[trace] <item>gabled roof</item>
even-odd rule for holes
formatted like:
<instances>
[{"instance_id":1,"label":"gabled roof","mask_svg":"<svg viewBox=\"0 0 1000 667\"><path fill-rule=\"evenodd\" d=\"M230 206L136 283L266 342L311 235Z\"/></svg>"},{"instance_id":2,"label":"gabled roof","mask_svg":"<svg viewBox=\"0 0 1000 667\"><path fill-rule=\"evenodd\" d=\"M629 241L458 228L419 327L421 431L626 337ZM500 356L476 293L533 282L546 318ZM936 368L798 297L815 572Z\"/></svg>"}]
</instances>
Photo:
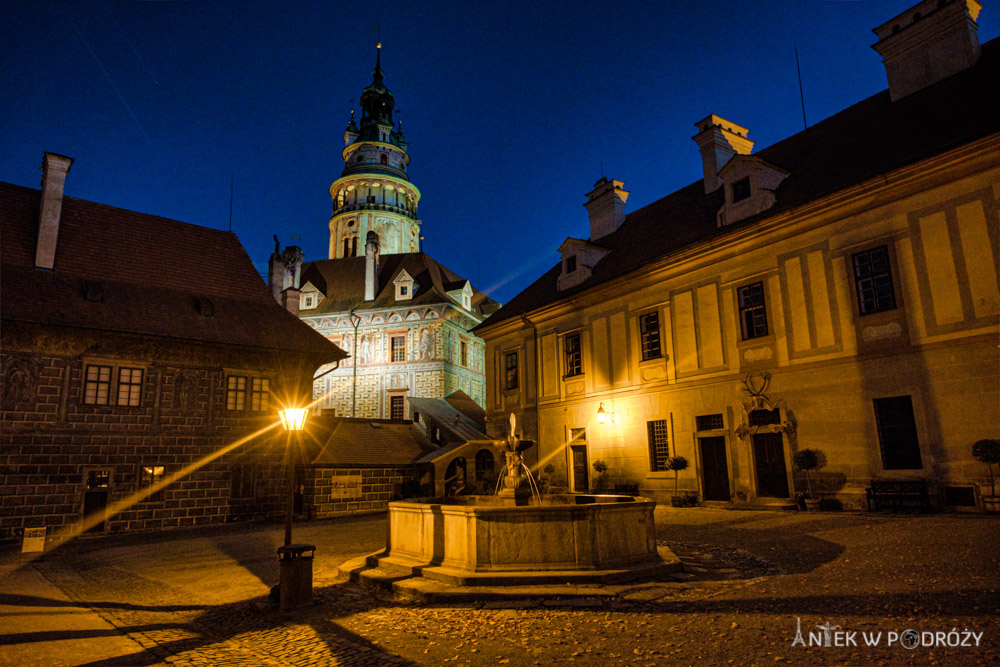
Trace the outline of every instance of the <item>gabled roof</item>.
<instances>
[{"instance_id":1,"label":"gabled roof","mask_svg":"<svg viewBox=\"0 0 1000 667\"><path fill-rule=\"evenodd\" d=\"M364 302L365 257L314 261L303 264L301 276L302 283L308 281L319 287L324 284L328 289L322 290L326 295L317 308L309 311L310 316L344 312L358 306L364 309L390 308L396 305L394 281L401 270L405 270L420 287L412 298L406 301L407 306L447 303L454 305L455 301L446 294L454 283L464 284L465 280L424 253L383 254L379 259L379 290L374 301ZM472 310L480 317L488 313L490 305L497 303L481 292L473 289Z\"/></svg>"},{"instance_id":2,"label":"gabled roof","mask_svg":"<svg viewBox=\"0 0 1000 667\"><path fill-rule=\"evenodd\" d=\"M53 271L34 267L41 191L0 182L0 315L4 320L95 329L312 354L329 363L347 355L276 303L235 234L68 197L63 200ZM85 284L100 284L101 300L85 299Z\"/></svg>"},{"instance_id":3,"label":"gabled roof","mask_svg":"<svg viewBox=\"0 0 1000 667\"><path fill-rule=\"evenodd\" d=\"M372 419L330 418L317 417L309 421L308 434L320 444L319 452L311 463L315 465L405 465L412 464L436 448L428 442L424 433L411 422Z\"/></svg>"},{"instance_id":4,"label":"gabled roof","mask_svg":"<svg viewBox=\"0 0 1000 667\"><path fill-rule=\"evenodd\" d=\"M445 398L426 398L408 397L408 401L412 409L416 411L451 436L442 439L447 440L481 440L487 437L486 430L468 416L451 405Z\"/></svg>"},{"instance_id":5,"label":"gabled roof","mask_svg":"<svg viewBox=\"0 0 1000 667\"><path fill-rule=\"evenodd\" d=\"M980 61L972 68L893 103L887 90L876 94L799 133L753 154L790 174L776 190L776 204L766 212L722 228L717 227L716 216L724 201L723 188L705 195L701 179L627 215L620 229L600 239L600 244L612 251L594 267L592 275L580 285L559 292L556 285L561 266L555 265L476 328L477 332L636 270L649 263L706 240L720 236L843 189L1000 131L1000 40L995 39L982 46Z\"/></svg>"}]
</instances>

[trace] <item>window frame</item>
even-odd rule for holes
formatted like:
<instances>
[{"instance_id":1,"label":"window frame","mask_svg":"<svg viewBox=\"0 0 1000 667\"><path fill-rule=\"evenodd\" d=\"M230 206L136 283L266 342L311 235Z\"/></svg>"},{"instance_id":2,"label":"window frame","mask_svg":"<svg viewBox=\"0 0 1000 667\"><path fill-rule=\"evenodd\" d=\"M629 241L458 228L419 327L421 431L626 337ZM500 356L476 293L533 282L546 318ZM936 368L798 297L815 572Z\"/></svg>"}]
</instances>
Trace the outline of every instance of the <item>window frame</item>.
<instances>
[{"instance_id":1,"label":"window frame","mask_svg":"<svg viewBox=\"0 0 1000 667\"><path fill-rule=\"evenodd\" d=\"M647 439L649 455L649 470L653 473L669 471L668 462L671 457L670 446L670 428L669 419L647 420ZM662 427L662 433L658 435L657 430ZM662 441L659 440L662 434Z\"/></svg>"},{"instance_id":2,"label":"window frame","mask_svg":"<svg viewBox=\"0 0 1000 667\"><path fill-rule=\"evenodd\" d=\"M737 312L740 325L741 341L757 340L769 337L771 333L767 315L767 292L765 282L762 280L742 285L735 289ZM757 331L758 321L753 322L754 330L749 332L746 315L756 318L758 311L762 318L763 332ZM751 292L755 287L759 287L759 303L756 303ZM745 306L744 294L745 290L748 298Z\"/></svg>"},{"instance_id":3,"label":"window frame","mask_svg":"<svg viewBox=\"0 0 1000 667\"><path fill-rule=\"evenodd\" d=\"M406 398L404 394L389 394L388 416L390 420L400 421L406 419ZM399 416L397 418L395 410L398 403Z\"/></svg>"},{"instance_id":4,"label":"window frame","mask_svg":"<svg viewBox=\"0 0 1000 667\"><path fill-rule=\"evenodd\" d=\"M899 303L896 292L896 279L894 275L894 257L889 243L870 246L850 253L850 260L849 265L854 284L855 306L858 317L863 317L891 311L898 309ZM869 280L873 281L878 278L884 278L888 283L888 296L883 298L888 298L892 303L888 305L879 305L879 298L876 293L874 297L874 305L872 309L866 309L864 305L866 301L862 298L866 288L862 286L862 280ZM859 276L858 257L868 256L868 267L873 265L871 254L882 250L884 254L885 269L876 272L872 269L865 276ZM870 288L872 292L877 292L878 287L874 285Z\"/></svg>"},{"instance_id":5,"label":"window frame","mask_svg":"<svg viewBox=\"0 0 1000 667\"><path fill-rule=\"evenodd\" d=\"M113 405L112 400L112 379L114 376L114 366L97 363L85 364L84 370L83 403L86 405L100 405L104 406ZM93 401L89 399L91 386L94 387ZM96 371L97 377L91 378L91 368ZM102 376L102 371L107 371L107 376L105 380ZM101 395L101 389L103 387L104 391L103 398Z\"/></svg>"},{"instance_id":6,"label":"window frame","mask_svg":"<svg viewBox=\"0 0 1000 667\"><path fill-rule=\"evenodd\" d=\"M250 378L250 403L249 410L253 412L265 412L270 410L270 390L269 386L270 382L269 378L256 376Z\"/></svg>"},{"instance_id":7,"label":"window frame","mask_svg":"<svg viewBox=\"0 0 1000 667\"><path fill-rule=\"evenodd\" d=\"M233 373L226 376L226 410L230 412L239 412L246 411L247 385L248 376ZM242 387L241 385L240 380L242 380Z\"/></svg>"},{"instance_id":8,"label":"window frame","mask_svg":"<svg viewBox=\"0 0 1000 667\"><path fill-rule=\"evenodd\" d=\"M730 186L730 194L731 202L734 204L751 198L753 194L750 176L745 177L733 182Z\"/></svg>"},{"instance_id":9,"label":"window frame","mask_svg":"<svg viewBox=\"0 0 1000 667\"><path fill-rule=\"evenodd\" d=\"M231 467L230 474L231 479L230 494L230 499L251 499L256 498L256 470L254 466L249 464L236 464Z\"/></svg>"},{"instance_id":10,"label":"window frame","mask_svg":"<svg viewBox=\"0 0 1000 667\"><path fill-rule=\"evenodd\" d=\"M582 356L582 334L578 331L564 335L563 340L563 379L584 376ZM575 341L575 345L571 346L570 341Z\"/></svg>"},{"instance_id":11,"label":"window frame","mask_svg":"<svg viewBox=\"0 0 1000 667\"><path fill-rule=\"evenodd\" d=\"M660 327L659 316L659 312L655 310L638 315L638 328L640 357L641 361L647 361L663 359L662 342L662 331ZM651 319L655 322L655 330L647 325Z\"/></svg>"},{"instance_id":12,"label":"window frame","mask_svg":"<svg viewBox=\"0 0 1000 667\"><path fill-rule=\"evenodd\" d=\"M515 350L504 353L504 391L519 390L519 354L517 350ZM513 364L510 363L513 358Z\"/></svg>"},{"instance_id":13,"label":"window frame","mask_svg":"<svg viewBox=\"0 0 1000 667\"><path fill-rule=\"evenodd\" d=\"M872 398L872 404L881 462L883 470L903 471L924 470L923 456L920 447L919 431L917 427L912 394L886 397ZM909 423L893 422L887 423L889 401L897 401L901 407L904 398L909 418ZM906 451L897 450L890 452L887 456L886 441L890 434L897 436L908 435L912 437L912 441L905 444L910 448ZM899 442L890 442L891 445L898 446ZM880 410L880 404L885 406L886 410ZM893 465L889 465L891 458L898 459L892 461ZM902 434L901 431L910 431Z\"/></svg>"},{"instance_id":14,"label":"window frame","mask_svg":"<svg viewBox=\"0 0 1000 667\"><path fill-rule=\"evenodd\" d=\"M166 475L166 465L148 465L142 462L139 466L138 485L138 490L146 489L156 484L161 482ZM143 501L160 501L164 500L164 489L161 489L156 492L146 497ZM159 474L156 473L158 468Z\"/></svg>"},{"instance_id":15,"label":"window frame","mask_svg":"<svg viewBox=\"0 0 1000 667\"><path fill-rule=\"evenodd\" d=\"M564 274L570 274L577 270L578 266L577 256L574 253L565 257L564 262Z\"/></svg>"},{"instance_id":16,"label":"window frame","mask_svg":"<svg viewBox=\"0 0 1000 667\"><path fill-rule=\"evenodd\" d=\"M146 365L132 362L120 362L95 359L85 361L82 376L82 388L79 400L82 405L99 407L122 408L143 408L143 394L148 373ZM97 377L91 377L92 370L97 372Z\"/></svg>"},{"instance_id":17,"label":"window frame","mask_svg":"<svg viewBox=\"0 0 1000 667\"><path fill-rule=\"evenodd\" d=\"M406 362L407 350L406 340L407 336L404 332L403 334L391 334L389 337L389 362L397 364ZM397 352L400 353L401 358L397 359ZM397 349L397 341L401 341L401 342Z\"/></svg>"}]
</instances>

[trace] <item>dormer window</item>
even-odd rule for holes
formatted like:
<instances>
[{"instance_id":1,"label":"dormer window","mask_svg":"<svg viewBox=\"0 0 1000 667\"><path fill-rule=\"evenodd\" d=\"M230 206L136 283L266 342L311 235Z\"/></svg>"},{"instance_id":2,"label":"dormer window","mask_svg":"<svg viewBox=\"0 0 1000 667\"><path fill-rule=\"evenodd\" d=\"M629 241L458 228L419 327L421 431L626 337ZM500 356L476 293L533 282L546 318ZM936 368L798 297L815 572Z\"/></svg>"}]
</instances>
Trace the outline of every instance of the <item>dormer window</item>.
<instances>
[{"instance_id":1,"label":"dormer window","mask_svg":"<svg viewBox=\"0 0 1000 667\"><path fill-rule=\"evenodd\" d=\"M462 306L466 310L472 310L472 303L473 289L467 279L463 281L452 283L447 291L448 296L453 299Z\"/></svg>"},{"instance_id":2,"label":"dormer window","mask_svg":"<svg viewBox=\"0 0 1000 667\"><path fill-rule=\"evenodd\" d=\"M574 272L577 267L577 259L576 255L571 255L566 257L564 261L564 273L568 274Z\"/></svg>"},{"instance_id":3,"label":"dormer window","mask_svg":"<svg viewBox=\"0 0 1000 667\"><path fill-rule=\"evenodd\" d=\"M593 269L609 252L607 248L586 240L573 238L567 238L559 248L561 256L561 271L557 281L557 289L561 291L583 283L592 275Z\"/></svg>"},{"instance_id":4,"label":"dormer window","mask_svg":"<svg viewBox=\"0 0 1000 667\"><path fill-rule=\"evenodd\" d=\"M416 290L417 286L414 280L404 268L393 281L395 289L395 301L411 300Z\"/></svg>"},{"instance_id":5,"label":"dormer window","mask_svg":"<svg viewBox=\"0 0 1000 667\"><path fill-rule=\"evenodd\" d=\"M749 177L745 177L733 183L731 187L732 201L735 203L751 197L751 187Z\"/></svg>"},{"instance_id":6,"label":"dormer window","mask_svg":"<svg viewBox=\"0 0 1000 667\"><path fill-rule=\"evenodd\" d=\"M462 297L462 303L463 307L467 310L471 310L471 295L463 294Z\"/></svg>"},{"instance_id":7,"label":"dormer window","mask_svg":"<svg viewBox=\"0 0 1000 667\"><path fill-rule=\"evenodd\" d=\"M300 295L300 310L315 309L318 304L318 295L315 293L304 293Z\"/></svg>"}]
</instances>

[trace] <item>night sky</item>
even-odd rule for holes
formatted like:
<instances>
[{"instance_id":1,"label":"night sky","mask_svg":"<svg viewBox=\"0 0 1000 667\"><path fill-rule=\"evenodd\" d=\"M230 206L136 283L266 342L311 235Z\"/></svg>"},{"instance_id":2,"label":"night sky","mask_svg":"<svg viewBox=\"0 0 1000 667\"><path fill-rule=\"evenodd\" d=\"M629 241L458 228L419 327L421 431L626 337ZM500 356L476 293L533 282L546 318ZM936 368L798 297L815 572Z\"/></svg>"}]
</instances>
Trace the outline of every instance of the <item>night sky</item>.
<instances>
[{"instance_id":1,"label":"night sky","mask_svg":"<svg viewBox=\"0 0 1000 667\"><path fill-rule=\"evenodd\" d=\"M410 146L410 177L422 192L420 210L426 252L504 302L558 260L557 248L567 236L589 236L584 196L602 174L625 182L631 212L701 177L693 123L712 112L749 129L758 150L803 129L794 48L799 51L807 119L810 125L888 86L871 30L912 5L915 1L629 2L355 2L2 0L0 48L3 83L0 99L0 180L38 188L43 150L76 158L65 187L68 195L220 229L229 228L231 179L235 183L231 226L263 272L276 233L284 244L301 245L308 259L326 259L331 203L327 189L342 171L343 131L374 66L377 25L381 24L382 65ZM988 3L978 18L981 43L1000 33L1000 9Z\"/></svg>"}]
</instances>

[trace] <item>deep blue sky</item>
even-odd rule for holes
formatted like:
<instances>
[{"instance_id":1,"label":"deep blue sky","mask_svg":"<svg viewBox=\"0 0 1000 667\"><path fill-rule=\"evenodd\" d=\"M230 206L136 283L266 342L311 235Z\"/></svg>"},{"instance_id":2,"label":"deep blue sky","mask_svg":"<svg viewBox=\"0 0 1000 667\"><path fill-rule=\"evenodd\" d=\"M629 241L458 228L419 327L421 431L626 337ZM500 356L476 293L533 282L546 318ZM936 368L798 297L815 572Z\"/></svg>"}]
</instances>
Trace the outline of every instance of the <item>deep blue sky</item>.
<instances>
[{"instance_id":1,"label":"deep blue sky","mask_svg":"<svg viewBox=\"0 0 1000 667\"><path fill-rule=\"evenodd\" d=\"M236 185L231 225L260 268L265 267L275 232L284 244L302 245L308 259L326 258L331 203L327 189L343 168L340 153L349 110L371 78L380 22L386 84L394 94L411 150L410 177L423 193L420 208L426 252L504 302L559 259L556 249L567 236L589 236L584 197L601 173L625 181L631 212L701 177L693 123L713 112L745 127L759 150L803 128L793 49L797 44L810 125L887 87L871 29L916 3L911 0L862 1L674 2L418 2L90 0L1 0L0 180L38 188L41 153L48 150L76 158L65 189L68 195L226 230L229 223L231 175ZM1000 8L987 4L980 16L980 39L984 43L1000 33Z\"/></svg>"}]
</instances>

